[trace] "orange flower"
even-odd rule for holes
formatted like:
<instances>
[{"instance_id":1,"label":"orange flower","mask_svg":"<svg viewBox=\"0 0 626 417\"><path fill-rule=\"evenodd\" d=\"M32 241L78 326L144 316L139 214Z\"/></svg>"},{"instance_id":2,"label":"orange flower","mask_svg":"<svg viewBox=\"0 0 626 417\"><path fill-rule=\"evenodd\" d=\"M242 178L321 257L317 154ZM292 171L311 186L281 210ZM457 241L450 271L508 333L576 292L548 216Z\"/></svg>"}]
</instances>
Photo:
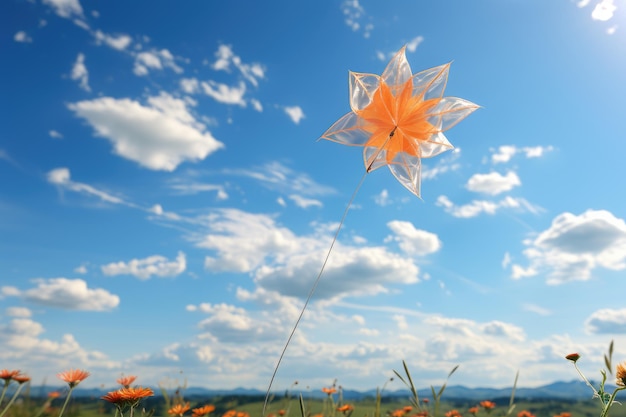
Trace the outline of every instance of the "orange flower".
<instances>
[{"instance_id":1,"label":"orange flower","mask_svg":"<svg viewBox=\"0 0 626 417\"><path fill-rule=\"evenodd\" d=\"M407 406L403 407L403 411L406 413L408 413L412 411L413 407L409 405L410 406Z\"/></svg>"},{"instance_id":2,"label":"orange flower","mask_svg":"<svg viewBox=\"0 0 626 417\"><path fill-rule=\"evenodd\" d=\"M215 406L213 405L205 405L205 406L193 409L192 410L192 417L200 417L205 416L209 414L215 410Z\"/></svg>"},{"instance_id":3,"label":"orange flower","mask_svg":"<svg viewBox=\"0 0 626 417\"><path fill-rule=\"evenodd\" d=\"M53 399L57 398L61 395L60 392L56 391L51 391L53 392L49 392L47 396L49 397L47 398Z\"/></svg>"},{"instance_id":4,"label":"orange flower","mask_svg":"<svg viewBox=\"0 0 626 417\"><path fill-rule=\"evenodd\" d=\"M248 413L243 411L239 411L238 413L237 411L236 417L250 417Z\"/></svg>"},{"instance_id":5,"label":"orange flower","mask_svg":"<svg viewBox=\"0 0 626 417\"><path fill-rule=\"evenodd\" d=\"M286 410L282 409L281 408L278 412L279 416L284 416L286 414Z\"/></svg>"},{"instance_id":6,"label":"orange flower","mask_svg":"<svg viewBox=\"0 0 626 417\"><path fill-rule=\"evenodd\" d=\"M337 408L337 411L343 412L344 414L350 411L354 410L354 408L352 405L348 404L344 404L344 405Z\"/></svg>"},{"instance_id":7,"label":"orange flower","mask_svg":"<svg viewBox=\"0 0 626 417\"><path fill-rule=\"evenodd\" d=\"M121 404L125 402L125 400L120 390L115 390L117 391L113 391L109 392L100 398L102 399L116 405L123 405Z\"/></svg>"},{"instance_id":8,"label":"orange flower","mask_svg":"<svg viewBox=\"0 0 626 417\"><path fill-rule=\"evenodd\" d=\"M459 411L455 409L454 409L445 413L445 416L448 417L461 417L461 415Z\"/></svg>"},{"instance_id":9,"label":"orange flower","mask_svg":"<svg viewBox=\"0 0 626 417\"><path fill-rule=\"evenodd\" d=\"M481 401L480 404L481 407L488 411L492 410L496 405L494 402L490 401Z\"/></svg>"},{"instance_id":10,"label":"orange flower","mask_svg":"<svg viewBox=\"0 0 626 417\"><path fill-rule=\"evenodd\" d=\"M141 399L149 396L153 396L155 394L151 388L135 387L130 387L128 388L123 388L119 390L124 399L131 402L137 401Z\"/></svg>"},{"instance_id":11,"label":"orange flower","mask_svg":"<svg viewBox=\"0 0 626 417\"><path fill-rule=\"evenodd\" d=\"M127 388L137 379L137 376L128 376L124 377L118 378L116 382L121 385Z\"/></svg>"},{"instance_id":12,"label":"orange flower","mask_svg":"<svg viewBox=\"0 0 626 417\"><path fill-rule=\"evenodd\" d=\"M580 359L581 356L577 353L571 353L565 356L566 359L571 361L575 363L576 362Z\"/></svg>"},{"instance_id":13,"label":"orange flower","mask_svg":"<svg viewBox=\"0 0 626 417\"><path fill-rule=\"evenodd\" d=\"M68 383L69 387L73 388L88 377L90 373L86 371L77 369L75 370L69 369L71 370L57 374L58 378Z\"/></svg>"},{"instance_id":14,"label":"orange flower","mask_svg":"<svg viewBox=\"0 0 626 417\"><path fill-rule=\"evenodd\" d=\"M429 402L429 399L428 398L425 398L421 401L426 404L430 403Z\"/></svg>"},{"instance_id":15,"label":"orange flower","mask_svg":"<svg viewBox=\"0 0 626 417\"><path fill-rule=\"evenodd\" d=\"M470 408L469 407L468 412L471 414L475 416L479 411L479 407L475 406Z\"/></svg>"},{"instance_id":16,"label":"orange flower","mask_svg":"<svg viewBox=\"0 0 626 417\"><path fill-rule=\"evenodd\" d=\"M626 362L621 362L623 363L618 364L616 368L616 385L621 386L626 386Z\"/></svg>"},{"instance_id":17,"label":"orange flower","mask_svg":"<svg viewBox=\"0 0 626 417\"><path fill-rule=\"evenodd\" d=\"M555 417L571 417L571 413L569 412L561 412L561 413L554 416Z\"/></svg>"},{"instance_id":18,"label":"orange flower","mask_svg":"<svg viewBox=\"0 0 626 417\"><path fill-rule=\"evenodd\" d=\"M527 410L521 410L517 415L517 417L534 417L536 416Z\"/></svg>"},{"instance_id":19,"label":"orange flower","mask_svg":"<svg viewBox=\"0 0 626 417\"><path fill-rule=\"evenodd\" d=\"M334 386L329 388L324 387L321 389L322 391L323 392L329 395L329 396L337 392L337 390Z\"/></svg>"},{"instance_id":20,"label":"orange flower","mask_svg":"<svg viewBox=\"0 0 626 417\"><path fill-rule=\"evenodd\" d=\"M4 379L6 383L10 382L13 377L18 375L21 372L18 370L14 370L10 371L6 369L2 369L4 370L0 370L0 379Z\"/></svg>"},{"instance_id":21,"label":"orange flower","mask_svg":"<svg viewBox=\"0 0 626 417\"><path fill-rule=\"evenodd\" d=\"M225 412L222 417L236 417L237 412L234 410L229 410Z\"/></svg>"},{"instance_id":22,"label":"orange flower","mask_svg":"<svg viewBox=\"0 0 626 417\"><path fill-rule=\"evenodd\" d=\"M395 409L391 414L392 417L403 417L405 413L403 409Z\"/></svg>"},{"instance_id":23,"label":"orange flower","mask_svg":"<svg viewBox=\"0 0 626 417\"><path fill-rule=\"evenodd\" d=\"M30 381L31 378L23 374L13 375L12 379L20 384Z\"/></svg>"},{"instance_id":24,"label":"orange flower","mask_svg":"<svg viewBox=\"0 0 626 417\"><path fill-rule=\"evenodd\" d=\"M184 405L180 404L177 404L168 410L168 413L173 415L182 416L183 416L184 413L190 409L190 407L189 403L188 403Z\"/></svg>"}]
</instances>

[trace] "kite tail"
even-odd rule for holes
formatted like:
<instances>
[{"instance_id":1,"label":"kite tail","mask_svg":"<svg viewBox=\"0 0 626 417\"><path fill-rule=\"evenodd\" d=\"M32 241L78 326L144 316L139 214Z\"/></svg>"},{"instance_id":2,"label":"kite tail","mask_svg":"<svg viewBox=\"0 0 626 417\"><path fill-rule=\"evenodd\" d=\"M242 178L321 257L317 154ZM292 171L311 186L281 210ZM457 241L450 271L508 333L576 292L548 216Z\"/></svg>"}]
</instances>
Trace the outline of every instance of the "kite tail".
<instances>
[{"instance_id":1,"label":"kite tail","mask_svg":"<svg viewBox=\"0 0 626 417\"><path fill-rule=\"evenodd\" d=\"M312 287L309 292L303 307L296 321L281 353L272 375L266 394L263 407L262 415L265 416L266 409L272 385L280 365L288 347L292 339L308 305L320 281L322 275L328 262L330 255L339 235L350 208L358 192L362 185L369 170L366 170L354 191L346 207L327 253L320 270L316 278Z\"/></svg>"}]
</instances>

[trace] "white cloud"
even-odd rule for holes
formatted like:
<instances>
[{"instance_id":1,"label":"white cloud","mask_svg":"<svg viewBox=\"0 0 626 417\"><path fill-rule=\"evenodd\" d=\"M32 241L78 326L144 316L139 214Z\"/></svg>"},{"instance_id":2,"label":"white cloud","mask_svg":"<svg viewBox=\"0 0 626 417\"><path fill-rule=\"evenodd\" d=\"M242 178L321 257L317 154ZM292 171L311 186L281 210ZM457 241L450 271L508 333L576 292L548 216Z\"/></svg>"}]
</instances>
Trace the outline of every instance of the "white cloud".
<instances>
[{"instance_id":1,"label":"white cloud","mask_svg":"<svg viewBox=\"0 0 626 417\"><path fill-rule=\"evenodd\" d=\"M328 248L335 227L322 226L311 235L297 236L289 229L279 226L271 216L249 213L233 209L225 209L214 212L207 221L208 231L197 242L198 246L210 250L215 253L205 259L205 267L212 271L248 272L252 274L258 287L290 297L305 297L309 290L316 272L320 267ZM383 247L350 247L337 242L333 250L333 254L316 292L316 298L325 299L387 292L386 285L393 283L411 284L418 281L418 268L411 259L407 259L389 251Z\"/></svg>"},{"instance_id":2,"label":"white cloud","mask_svg":"<svg viewBox=\"0 0 626 417\"><path fill-rule=\"evenodd\" d=\"M585 322L585 326L588 332L594 334L626 334L626 309L600 309L591 314L589 318Z\"/></svg>"},{"instance_id":3,"label":"white cloud","mask_svg":"<svg viewBox=\"0 0 626 417\"><path fill-rule=\"evenodd\" d=\"M314 199L312 199L306 198L296 194L289 195L289 199L293 201L295 204L297 206L305 209L314 206L318 207L322 207L323 205L321 201Z\"/></svg>"},{"instance_id":4,"label":"white cloud","mask_svg":"<svg viewBox=\"0 0 626 417\"><path fill-rule=\"evenodd\" d=\"M186 270L186 257L183 252L179 252L175 260L171 261L164 257L159 255L150 256L143 259L133 259L128 262L119 262L107 264L101 267L103 274L108 276L127 275L131 275L143 280L147 280L153 276L164 277L174 277L179 275Z\"/></svg>"},{"instance_id":5,"label":"white cloud","mask_svg":"<svg viewBox=\"0 0 626 417\"><path fill-rule=\"evenodd\" d=\"M211 80L207 82L201 82L201 86L205 94L211 97L221 103L233 105L238 105L242 107L246 107L246 102L243 96L245 95L246 89L245 83L240 82L238 87L234 86L230 88L228 85L215 82Z\"/></svg>"},{"instance_id":6,"label":"white cloud","mask_svg":"<svg viewBox=\"0 0 626 417\"><path fill-rule=\"evenodd\" d=\"M189 182L178 180L177 181L173 181L169 184L169 188L175 190L178 194L185 195L192 195L197 194L203 192L211 192L216 191L218 200L224 200L228 199L228 195L223 186L214 184L201 183L195 182Z\"/></svg>"},{"instance_id":7,"label":"white cloud","mask_svg":"<svg viewBox=\"0 0 626 417\"><path fill-rule=\"evenodd\" d=\"M88 92L92 91L91 90L88 80L88 71L85 65L85 57L83 53L79 53L71 71L71 79L79 82L80 88Z\"/></svg>"},{"instance_id":8,"label":"white cloud","mask_svg":"<svg viewBox=\"0 0 626 417\"><path fill-rule=\"evenodd\" d=\"M466 188L471 191L492 195L496 195L510 190L517 186L521 185L521 181L515 172L509 171L505 176L497 172L493 172L486 174L475 174L467 181Z\"/></svg>"},{"instance_id":9,"label":"white cloud","mask_svg":"<svg viewBox=\"0 0 626 417\"><path fill-rule=\"evenodd\" d=\"M261 112L263 111L263 107L260 101L256 99L250 99L250 102L252 106L256 111Z\"/></svg>"},{"instance_id":10,"label":"white cloud","mask_svg":"<svg viewBox=\"0 0 626 417\"><path fill-rule=\"evenodd\" d=\"M549 228L540 233L534 240L525 242L528 247L524 250L524 255L529 259L529 266L525 268L518 265L513 265L513 278L521 278L525 276L533 276L543 272L547 272L547 283L553 285L579 280L583 281L591 279L593 270L600 268L612 270L621 270L626 269L626 224L623 219L616 218L612 213L602 210L589 210L578 216L570 213L564 213L556 217Z\"/></svg>"},{"instance_id":11,"label":"white cloud","mask_svg":"<svg viewBox=\"0 0 626 417\"><path fill-rule=\"evenodd\" d=\"M61 168L57 168L52 170L47 173L47 181L57 186L61 189L68 189L75 192L82 193L98 197L104 202L116 204L120 204L131 205L125 202L122 198L114 196L87 184L72 181L70 177L70 172L68 168L63 167Z\"/></svg>"},{"instance_id":12,"label":"white cloud","mask_svg":"<svg viewBox=\"0 0 626 417\"><path fill-rule=\"evenodd\" d=\"M54 9L56 14L64 18L83 17L83 10L78 0L43 0L43 3L48 5Z\"/></svg>"},{"instance_id":13,"label":"white cloud","mask_svg":"<svg viewBox=\"0 0 626 417\"><path fill-rule=\"evenodd\" d=\"M438 158L434 166L427 165L423 160L421 175L422 180L428 180L433 179L445 173L458 170L461 166L456 162L459 158L461 154L461 149L457 147L446 153L445 156ZM433 159L429 159L428 163L430 164Z\"/></svg>"},{"instance_id":14,"label":"white cloud","mask_svg":"<svg viewBox=\"0 0 626 417\"><path fill-rule=\"evenodd\" d=\"M492 155L491 159L493 164L509 162L516 154L524 154L528 158L537 158L543 156L547 152L554 150L553 146L545 146L523 147L519 148L513 145L503 145L495 149L491 149Z\"/></svg>"},{"instance_id":15,"label":"white cloud","mask_svg":"<svg viewBox=\"0 0 626 417\"><path fill-rule=\"evenodd\" d=\"M585 7L589 4L591 0L579 0L577 4L576 3L577 7L581 8Z\"/></svg>"},{"instance_id":16,"label":"white cloud","mask_svg":"<svg viewBox=\"0 0 626 417\"><path fill-rule=\"evenodd\" d=\"M502 268L507 268L510 264L512 260L509 252L505 252L502 262L501 261Z\"/></svg>"},{"instance_id":17,"label":"white cloud","mask_svg":"<svg viewBox=\"0 0 626 417\"><path fill-rule=\"evenodd\" d=\"M409 41L406 45L408 51L411 52L415 52L415 51L420 44L425 40L422 36L417 36Z\"/></svg>"},{"instance_id":18,"label":"white cloud","mask_svg":"<svg viewBox=\"0 0 626 417\"><path fill-rule=\"evenodd\" d=\"M197 121L187 108L188 103L162 92L160 96L150 97L146 106L130 99L118 99L106 97L72 103L68 107L81 117L87 120L95 130L97 135L110 140L114 146L114 152L118 155L138 163L147 168L155 170L174 171L180 163L187 161L196 161L204 159L211 153L223 147L222 143L213 138L211 134L205 130L205 126Z\"/></svg>"},{"instance_id":19,"label":"white cloud","mask_svg":"<svg viewBox=\"0 0 626 417\"><path fill-rule=\"evenodd\" d=\"M242 62L241 58L239 56L235 55L230 45L220 45L215 53L216 61L212 64L212 68L216 70L230 71L233 65L247 81L254 86L258 86L258 82L265 77L265 69L261 64L257 63L247 64Z\"/></svg>"},{"instance_id":20,"label":"white cloud","mask_svg":"<svg viewBox=\"0 0 626 417\"><path fill-rule=\"evenodd\" d=\"M391 204L391 202L389 198L389 195L388 190L384 189L379 194L374 197L375 203L380 206L386 206L390 204Z\"/></svg>"},{"instance_id":21,"label":"white cloud","mask_svg":"<svg viewBox=\"0 0 626 417\"><path fill-rule=\"evenodd\" d=\"M23 307L10 307L6 309L6 315L10 317L18 317L27 318L32 316L32 313L30 309Z\"/></svg>"},{"instance_id":22,"label":"white cloud","mask_svg":"<svg viewBox=\"0 0 626 417\"><path fill-rule=\"evenodd\" d=\"M283 109L285 112L289 117L295 124L299 124L300 121L305 118L305 116L303 110L298 106L285 106Z\"/></svg>"},{"instance_id":23,"label":"white cloud","mask_svg":"<svg viewBox=\"0 0 626 417\"><path fill-rule=\"evenodd\" d=\"M63 135L57 131L55 130L51 130L48 132L50 137L59 139L63 138Z\"/></svg>"},{"instance_id":24,"label":"white cloud","mask_svg":"<svg viewBox=\"0 0 626 417\"><path fill-rule=\"evenodd\" d=\"M413 256L421 256L437 252L442 246L441 242L436 234L415 228L411 222L395 220L387 223L387 226L391 229L394 234L386 238L386 241L396 241L401 249L408 255Z\"/></svg>"},{"instance_id":25,"label":"white cloud","mask_svg":"<svg viewBox=\"0 0 626 417\"><path fill-rule=\"evenodd\" d=\"M180 86L183 91L188 94L195 94L199 92L199 83L197 79L195 78L184 78L180 80Z\"/></svg>"},{"instance_id":26,"label":"white cloud","mask_svg":"<svg viewBox=\"0 0 626 417\"><path fill-rule=\"evenodd\" d=\"M296 194L310 196L315 196L326 195L335 193L334 189L317 183L306 174L296 172L292 169L279 162L271 162L259 167L255 167L244 170L228 170L224 171L225 174L238 175L252 178L261 182L262 185L272 190L287 194Z\"/></svg>"},{"instance_id":27,"label":"white cloud","mask_svg":"<svg viewBox=\"0 0 626 417\"><path fill-rule=\"evenodd\" d=\"M120 301L119 297L103 289L98 288L94 289L88 287L87 282L81 279L55 278L50 279L39 279L35 280L37 287L23 291L21 294L24 299L31 302L45 306L61 308L69 310L98 311L105 311L110 310L118 306Z\"/></svg>"},{"instance_id":28,"label":"white cloud","mask_svg":"<svg viewBox=\"0 0 626 417\"><path fill-rule=\"evenodd\" d=\"M157 50L146 51L138 53L135 58L135 62L133 70L134 73L139 76L147 75L150 70L161 70L164 68L171 68L175 73L179 74L183 72L183 69L176 64L174 57L166 48L159 51Z\"/></svg>"},{"instance_id":29,"label":"white cloud","mask_svg":"<svg viewBox=\"0 0 626 417\"><path fill-rule=\"evenodd\" d=\"M537 314L541 316L547 316L552 315L552 311L543 307L534 304L526 303L522 305L523 310Z\"/></svg>"},{"instance_id":30,"label":"white cloud","mask_svg":"<svg viewBox=\"0 0 626 417\"><path fill-rule=\"evenodd\" d=\"M374 27L371 22L365 23L366 15L364 8L360 5L359 0L345 0L341 6L342 11L345 17L345 23L355 32L362 30L364 38L369 38Z\"/></svg>"},{"instance_id":31,"label":"white cloud","mask_svg":"<svg viewBox=\"0 0 626 417\"><path fill-rule=\"evenodd\" d=\"M86 194L98 197L104 202L116 204L121 204L130 205L121 198L105 192L87 184L72 181L70 177L70 172L68 168L63 167L61 168L57 168L52 170L47 173L47 181L57 186L61 189L68 189L75 192Z\"/></svg>"},{"instance_id":32,"label":"white cloud","mask_svg":"<svg viewBox=\"0 0 626 417\"><path fill-rule=\"evenodd\" d=\"M113 35L106 34L99 30L96 30L93 34L98 44L103 43L112 48L121 51L126 50L132 42L132 38L128 35L125 34Z\"/></svg>"},{"instance_id":33,"label":"white cloud","mask_svg":"<svg viewBox=\"0 0 626 417\"><path fill-rule=\"evenodd\" d=\"M614 13L617 8L614 3L614 0L601 0L595 7L591 15L593 20L607 21L613 18Z\"/></svg>"},{"instance_id":34,"label":"white cloud","mask_svg":"<svg viewBox=\"0 0 626 417\"><path fill-rule=\"evenodd\" d=\"M470 203L463 205L456 205L447 197L442 195L437 198L436 205L444 208L445 211L455 217L464 218L468 218L475 217L483 213L493 215L503 209L512 209L536 214L542 210L541 208L533 205L523 198L516 198L508 196L499 201L474 200Z\"/></svg>"},{"instance_id":35,"label":"white cloud","mask_svg":"<svg viewBox=\"0 0 626 417\"><path fill-rule=\"evenodd\" d=\"M88 271L86 266L84 265L80 265L74 269L74 272L80 274L86 274Z\"/></svg>"},{"instance_id":36,"label":"white cloud","mask_svg":"<svg viewBox=\"0 0 626 417\"><path fill-rule=\"evenodd\" d=\"M30 43L34 40L24 31L18 31L14 36L14 41L24 43Z\"/></svg>"}]
</instances>

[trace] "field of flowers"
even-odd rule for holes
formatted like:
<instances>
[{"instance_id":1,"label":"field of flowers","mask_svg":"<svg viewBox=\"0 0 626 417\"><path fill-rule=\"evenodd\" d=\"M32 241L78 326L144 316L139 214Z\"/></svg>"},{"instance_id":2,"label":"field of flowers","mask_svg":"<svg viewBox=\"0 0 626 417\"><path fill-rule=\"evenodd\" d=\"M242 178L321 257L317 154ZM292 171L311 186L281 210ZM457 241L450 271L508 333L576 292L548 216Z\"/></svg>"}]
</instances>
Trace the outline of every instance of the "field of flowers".
<instances>
[{"instance_id":1,"label":"field of flowers","mask_svg":"<svg viewBox=\"0 0 626 417\"><path fill-rule=\"evenodd\" d=\"M613 347L612 341L604 358L606 369L601 371L602 381L597 389L582 373L576 364L582 356L576 353L567 354L565 358L571 362L582 379L592 391L593 401L569 403L565 402L530 402L515 403L516 377L508 404L499 404L489 399L470 404L442 401L447 382L437 388L431 386L432 398L420 398L407 365L403 361L403 372L394 371L397 378L405 384L411 394L403 403L383 401L382 390L377 390L376 398L358 403L350 403L343 400L342 387L335 384L319 389L325 396L324 400L304 399L302 394L293 395L288 392L280 400L271 395L263 401L241 402L230 400L216 403L185 399L183 387L170 394L164 388L156 395L152 388L134 385L137 376L126 376L118 379L119 388L109 392L98 399L72 400L72 391L91 374L85 370L73 369L60 373L56 376L68 385L64 392L54 391L49 393L46 398L30 398L29 391L30 377L17 370L0 369L0 377L4 382L0 400L0 417L42 417L46 416L89 417L112 415L116 417L135 416L248 417L446 417L480 416L555 417L609 416L626 415L626 411L616 399L618 392L626 388L626 361L615 366L615 388L612 393L604 391L608 373L613 375L612 355ZM456 367L449 373L448 378L456 371Z\"/></svg>"}]
</instances>

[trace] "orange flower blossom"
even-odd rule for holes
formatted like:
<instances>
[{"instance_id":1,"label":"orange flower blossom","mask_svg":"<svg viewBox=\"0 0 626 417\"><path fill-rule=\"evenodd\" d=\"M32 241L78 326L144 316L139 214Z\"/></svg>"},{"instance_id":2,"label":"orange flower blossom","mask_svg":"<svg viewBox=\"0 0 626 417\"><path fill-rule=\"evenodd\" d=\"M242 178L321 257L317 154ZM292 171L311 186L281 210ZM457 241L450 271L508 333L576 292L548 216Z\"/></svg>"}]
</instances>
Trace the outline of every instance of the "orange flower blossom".
<instances>
[{"instance_id":1,"label":"orange flower blossom","mask_svg":"<svg viewBox=\"0 0 626 417\"><path fill-rule=\"evenodd\" d=\"M69 387L73 388L88 377L90 374L89 372L82 370L74 369L76 370L70 369L70 370L57 374L58 378L68 383Z\"/></svg>"},{"instance_id":2,"label":"orange flower blossom","mask_svg":"<svg viewBox=\"0 0 626 417\"><path fill-rule=\"evenodd\" d=\"M173 407L168 410L168 413L173 415L182 416L183 416L184 413L190 409L190 407L189 403L184 404L186 405L178 404L174 405Z\"/></svg>"}]
</instances>

